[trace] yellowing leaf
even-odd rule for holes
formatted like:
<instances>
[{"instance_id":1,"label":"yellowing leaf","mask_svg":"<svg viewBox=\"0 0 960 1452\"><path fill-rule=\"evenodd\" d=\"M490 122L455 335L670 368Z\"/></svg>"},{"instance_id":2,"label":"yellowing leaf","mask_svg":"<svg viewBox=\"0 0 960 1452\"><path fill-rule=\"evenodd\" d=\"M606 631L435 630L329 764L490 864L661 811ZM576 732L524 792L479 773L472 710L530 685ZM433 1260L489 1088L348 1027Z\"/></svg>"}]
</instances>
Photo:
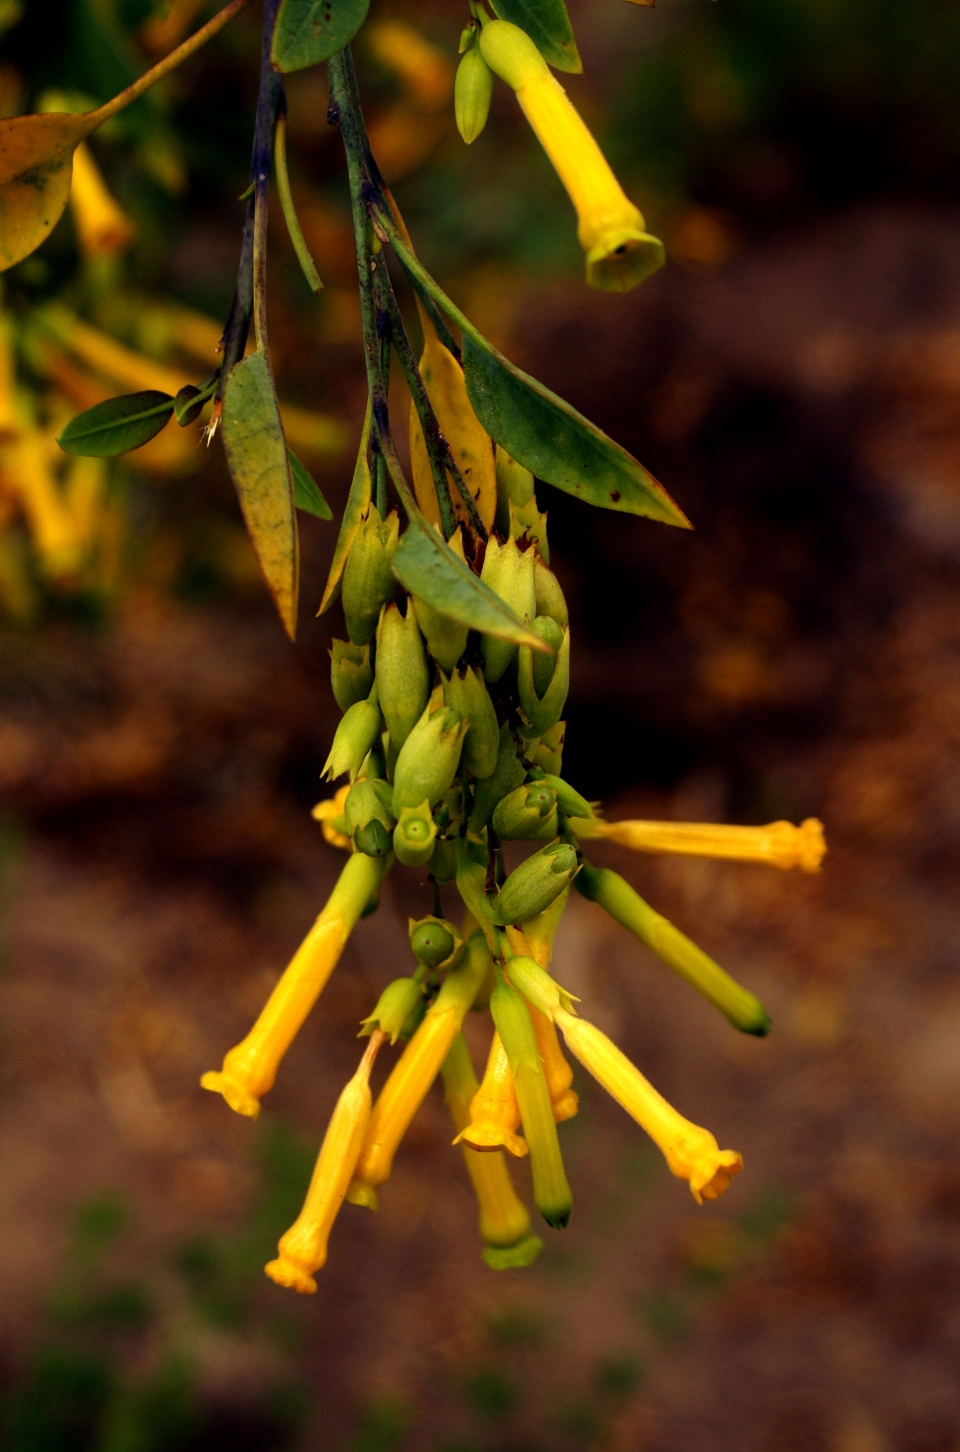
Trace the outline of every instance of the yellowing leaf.
<instances>
[{"instance_id":1,"label":"yellowing leaf","mask_svg":"<svg viewBox=\"0 0 960 1452\"><path fill-rule=\"evenodd\" d=\"M496 505L496 482L494 452L491 440L479 421L468 398L463 371L457 361L439 339L430 318L421 310L425 346L420 362L421 374L440 426L485 527L492 528ZM412 473L417 500L423 513L431 523L440 525L440 516L429 458L415 407L411 400L409 435ZM468 521L467 511L456 485L448 473L450 492L457 519L464 524Z\"/></svg>"},{"instance_id":2,"label":"yellowing leaf","mask_svg":"<svg viewBox=\"0 0 960 1452\"><path fill-rule=\"evenodd\" d=\"M89 120L96 112L85 115L49 114L14 117L0 121L0 271L6 270L27 256L41 244L64 212L70 192L73 151L98 124Z\"/></svg>"}]
</instances>

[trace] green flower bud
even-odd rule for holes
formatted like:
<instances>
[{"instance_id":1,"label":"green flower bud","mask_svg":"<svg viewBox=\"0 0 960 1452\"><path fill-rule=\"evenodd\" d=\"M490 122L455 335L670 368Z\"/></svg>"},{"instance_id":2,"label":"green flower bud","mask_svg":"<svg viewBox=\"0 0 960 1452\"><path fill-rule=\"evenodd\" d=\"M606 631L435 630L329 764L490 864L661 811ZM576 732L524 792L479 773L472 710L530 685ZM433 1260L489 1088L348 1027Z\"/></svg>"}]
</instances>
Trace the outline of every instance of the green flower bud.
<instances>
[{"instance_id":1,"label":"green flower bud","mask_svg":"<svg viewBox=\"0 0 960 1452\"><path fill-rule=\"evenodd\" d=\"M543 782L537 782L516 789L501 800L494 811L492 821L493 829L502 840L529 839L538 833L555 813L557 794L552 788Z\"/></svg>"},{"instance_id":2,"label":"green flower bud","mask_svg":"<svg viewBox=\"0 0 960 1452\"><path fill-rule=\"evenodd\" d=\"M522 508L534 500L534 479L531 471L518 463L498 444L495 453L497 492L497 506L495 518L495 526L498 533L507 538L510 532L510 503Z\"/></svg>"},{"instance_id":3,"label":"green flower bud","mask_svg":"<svg viewBox=\"0 0 960 1452\"><path fill-rule=\"evenodd\" d=\"M380 711L371 701L365 700L357 702L349 708L339 723L332 746L321 775L331 781L347 772L353 782L361 766L379 736L381 725Z\"/></svg>"},{"instance_id":4,"label":"green flower bud","mask_svg":"<svg viewBox=\"0 0 960 1452\"><path fill-rule=\"evenodd\" d=\"M430 860L430 872L433 879L441 886L454 881L457 871L457 839L453 837L437 838L433 855Z\"/></svg>"},{"instance_id":5,"label":"green flower bud","mask_svg":"<svg viewBox=\"0 0 960 1452\"><path fill-rule=\"evenodd\" d=\"M534 568L535 552L531 549L520 551L515 540L511 539L501 546L492 535L487 542L481 577L483 581L514 610L521 620L529 621L534 618L536 607ZM517 647L515 643L485 634L481 640L485 678L489 684L500 679L516 655Z\"/></svg>"},{"instance_id":6,"label":"green flower bud","mask_svg":"<svg viewBox=\"0 0 960 1452\"><path fill-rule=\"evenodd\" d=\"M535 565L536 616L548 616L556 621L561 627L566 628L569 623L569 615L565 599L557 578L542 560L538 559Z\"/></svg>"},{"instance_id":7,"label":"green flower bud","mask_svg":"<svg viewBox=\"0 0 960 1452\"><path fill-rule=\"evenodd\" d=\"M393 1045L401 1035L409 1018L424 1003L422 987L414 977L404 977L393 981L383 990L373 1011L362 1023L360 1036L369 1036L377 1028L390 1036L390 1041Z\"/></svg>"},{"instance_id":8,"label":"green flower bud","mask_svg":"<svg viewBox=\"0 0 960 1452\"><path fill-rule=\"evenodd\" d=\"M549 564L549 548L547 534L547 514L539 510L535 498L524 505L519 506L510 501L509 506L509 536L519 541L522 539L534 545L540 557Z\"/></svg>"},{"instance_id":9,"label":"green flower bud","mask_svg":"<svg viewBox=\"0 0 960 1452\"><path fill-rule=\"evenodd\" d=\"M399 753L394 773L393 809L417 806L426 799L431 808L438 802L450 786L457 772L463 742L468 724L454 710L444 707L431 713L428 707L410 732Z\"/></svg>"},{"instance_id":10,"label":"green flower bud","mask_svg":"<svg viewBox=\"0 0 960 1452\"><path fill-rule=\"evenodd\" d=\"M393 836L394 850L399 861L407 866L414 867L422 865L430 859L433 853L437 830L427 801L423 801L418 807L402 807Z\"/></svg>"},{"instance_id":11,"label":"green flower bud","mask_svg":"<svg viewBox=\"0 0 960 1452\"><path fill-rule=\"evenodd\" d=\"M375 506L371 504L357 531L344 570L342 586L342 602L348 634L353 644L362 645L369 642L374 633L382 605L391 598L396 588L396 581L390 565L398 543L399 521L395 510L383 521Z\"/></svg>"},{"instance_id":12,"label":"green flower bud","mask_svg":"<svg viewBox=\"0 0 960 1452\"><path fill-rule=\"evenodd\" d=\"M411 949L419 964L433 969L448 970L456 966L464 951L464 940L453 924L448 921L431 915L420 920L409 919L408 928Z\"/></svg>"},{"instance_id":13,"label":"green flower bud","mask_svg":"<svg viewBox=\"0 0 960 1452\"><path fill-rule=\"evenodd\" d=\"M377 630L376 673L379 704L392 742L399 749L422 714L430 694L428 665L422 637L419 630L412 601L408 596L406 616L401 615L397 605L391 602L384 606Z\"/></svg>"},{"instance_id":14,"label":"green flower bud","mask_svg":"<svg viewBox=\"0 0 960 1452\"><path fill-rule=\"evenodd\" d=\"M497 895L487 898L487 916L494 922L502 926L524 922L546 909L572 881L578 870L576 849L564 842L556 841L541 849L523 862L509 875Z\"/></svg>"},{"instance_id":15,"label":"green flower bud","mask_svg":"<svg viewBox=\"0 0 960 1452\"><path fill-rule=\"evenodd\" d=\"M346 711L357 702L367 698L373 683L373 672L369 656L369 645L360 646L333 638L331 652L331 681L334 697L341 711Z\"/></svg>"},{"instance_id":16,"label":"green flower bud","mask_svg":"<svg viewBox=\"0 0 960 1452\"><path fill-rule=\"evenodd\" d=\"M464 141L469 145L479 136L485 127L489 112L493 88L493 74L478 48L474 46L465 51L458 67L455 80L455 114L457 126Z\"/></svg>"},{"instance_id":17,"label":"green flower bud","mask_svg":"<svg viewBox=\"0 0 960 1452\"><path fill-rule=\"evenodd\" d=\"M357 850L372 856L383 856L390 848L395 820L383 800L383 796L372 779L366 778L355 782L347 796L344 811L350 835Z\"/></svg>"},{"instance_id":18,"label":"green flower bud","mask_svg":"<svg viewBox=\"0 0 960 1452\"><path fill-rule=\"evenodd\" d=\"M487 826L499 801L523 783L526 770L518 758L516 745L509 725L504 723L499 733L497 762L493 772L490 776L478 782L474 794L474 803L468 825L471 832L479 833Z\"/></svg>"},{"instance_id":19,"label":"green flower bud","mask_svg":"<svg viewBox=\"0 0 960 1452\"><path fill-rule=\"evenodd\" d=\"M531 761L546 772L558 775L562 767L562 755L566 723L561 721L541 735L540 739L526 745L526 754Z\"/></svg>"},{"instance_id":20,"label":"green flower bud","mask_svg":"<svg viewBox=\"0 0 960 1452\"><path fill-rule=\"evenodd\" d=\"M463 55L475 45L478 27L477 22L472 20L468 26L464 28L461 34L458 50L458 55Z\"/></svg>"},{"instance_id":21,"label":"green flower bud","mask_svg":"<svg viewBox=\"0 0 960 1452\"><path fill-rule=\"evenodd\" d=\"M430 655L444 671L451 672L466 649L469 627L446 616L420 599L415 598L417 622L426 638ZM458 557L465 562L460 528L458 528L448 542L449 546Z\"/></svg>"},{"instance_id":22,"label":"green flower bud","mask_svg":"<svg viewBox=\"0 0 960 1452\"><path fill-rule=\"evenodd\" d=\"M577 791L555 774L546 774L543 779L544 783L552 788L556 794L558 807L567 816L586 818L592 818L594 814L591 804Z\"/></svg>"},{"instance_id":23,"label":"green flower bud","mask_svg":"<svg viewBox=\"0 0 960 1452\"><path fill-rule=\"evenodd\" d=\"M481 673L477 667L468 667L462 676L455 670L449 678L443 680L443 697L445 705L455 710L469 725L461 756L461 767L470 771L479 779L490 777L496 766L499 743L499 729L495 710Z\"/></svg>"},{"instance_id":24,"label":"green flower bud","mask_svg":"<svg viewBox=\"0 0 960 1452\"><path fill-rule=\"evenodd\" d=\"M519 955L509 959L506 965L506 972L511 984L521 992L526 999L551 1019L557 1010L576 1014L575 1004L579 999L560 986L549 973L531 958Z\"/></svg>"},{"instance_id":25,"label":"green flower bud","mask_svg":"<svg viewBox=\"0 0 960 1452\"><path fill-rule=\"evenodd\" d=\"M555 657L538 652L538 660L533 660L534 652L528 647L520 647L518 661L518 691L523 712L532 727L531 734L540 735L558 723L565 704L569 688L570 633L568 628L562 631L559 646ZM538 616L532 623L533 630L552 646L560 627L551 618ZM543 690L538 689L537 681L546 681Z\"/></svg>"}]
</instances>

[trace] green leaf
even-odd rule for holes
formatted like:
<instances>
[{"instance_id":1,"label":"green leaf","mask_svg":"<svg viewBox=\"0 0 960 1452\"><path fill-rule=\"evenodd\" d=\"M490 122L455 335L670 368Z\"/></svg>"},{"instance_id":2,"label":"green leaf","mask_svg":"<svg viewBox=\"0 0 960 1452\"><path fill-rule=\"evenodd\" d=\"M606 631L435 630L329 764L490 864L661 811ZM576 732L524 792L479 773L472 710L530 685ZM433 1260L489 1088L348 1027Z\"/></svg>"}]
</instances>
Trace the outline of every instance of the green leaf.
<instances>
[{"instance_id":1,"label":"green leaf","mask_svg":"<svg viewBox=\"0 0 960 1452\"><path fill-rule=\"evenodd\" d=\"M113 398L96 405L73 418L63 429L56 441L66 453L89 457L111 457L143 446L164 428L174 412L174 399L168 394L153 389Z\"/></svg>"},{"instance_id":2,"label":"green leaf","mask_svg":"<svg viewBox=\"0 0 960 1452\"><path fill-rule=\"evenodd\" d=\"M299 551L291 472L271 370L265 354L260 349L231 368L224 391L222 429L227 460L258 562L288 635L295 639L299 582Z\"/></svg>"},{"instance_id":3,"label":"green leaf","mask_svg":"<svg viewBox=\"0 0 960 1452\"><path fill-rule=\"evenodd\" d=\"M333 514L322 493L310 474L288 447L287 452L293 484L294 500L296 508L327 521L332 520Z\"/></svg>"},{"instance_id":4,"label":"green leaf","mask_svg":"<svg viewBox=\"0 0 960 1452\"><path fill-rule=\"evenodd\" d=\"M351 41L365 20L370 0L282 0L273 35L271 59L276 69L285 73L299 70L327 60Z\"/></svg>"},{"instance_id":5,"label":"green leaf","mask_svg":"<svg viewBox=\"0 0 960 1452\"><path fill-rule=\"evenodd\" d=\"M355 468L325 589L317 615L321 615L330 607L337 595L348 555L362 518L371 501L372 483L367 455L372 421L371 405L368 400Z\"/></svg>"},{"instance_id":6,"label":"green leaf","mask_svg":"<svg viewBox=\"0 0 960 1452\"><path fill-rule=\"evenodd\" d=\"M507 360L477 330L425 270L397 232L392 219L380 211L378 219L416 291L427 294L462 330L463 362L469 400L483 427L510 455L540 479L595 506L648 517L679 527L690 528L689 521L654 477L636 459L562 399Z\"/></svg>"},{"instance_id":7,"label":"green leaf","mask_svg":"<svg viewBox=\"0 0 960 1452\"><path fill-rule=\"evenodd\" d=\"M564 0L490 0L499 18L514 24L526 32L551 66L563 72L578 74L582 73L582 65Z\"/></svg>"},{"instance_id":8,"label":"green leaf","mask_svg":"<svg viewBox=\"0 0 960 1452\"><path fill-rule=\"evenodd\" d=\"M414 517L400 541L392 562L393 572L404 587L443 614L485 634L527 645L542 651L549 649L490 588L461 560L457 557L432 526Z\"/></svg>"}]
</instances>

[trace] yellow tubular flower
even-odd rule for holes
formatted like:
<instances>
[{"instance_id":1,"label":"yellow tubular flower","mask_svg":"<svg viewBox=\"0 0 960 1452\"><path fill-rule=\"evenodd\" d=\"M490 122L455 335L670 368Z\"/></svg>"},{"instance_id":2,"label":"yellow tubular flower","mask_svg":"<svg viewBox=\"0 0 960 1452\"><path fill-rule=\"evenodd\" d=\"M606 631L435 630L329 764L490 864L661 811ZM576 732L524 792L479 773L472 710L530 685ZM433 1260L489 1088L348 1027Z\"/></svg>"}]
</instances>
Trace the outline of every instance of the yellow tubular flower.
<instances>
[{"instance_id":1,"label":"yellow tubular flower","mask_svg":"<svg viewBox=\"0 0 960 1452\"><path fill-rule=\"evenodd\" d=\"M719 1149L713 1134L682 1117L653 1087L608 1037L593 1025L560 1009L555 1015L568 1047L601 1084L646 1131L662 1151L673 1174L689 1182L696 1203L719 1198L742 1168L742 1158L737 1152Z\"/></svg>"},{"instance_id":2,"label":"yellow tubular flower","mask_svg":"<svg viewBox=\"0 0 960 1452\"><path fill-rule=\"evenodd\" d=\"M48 442L39 431L31 429L23 432L5 452L5 475L18 494L43 573L53 580L69 578L77 572L82 562L83 549L74 520L64 495L51 469Z\"/></svg>"},{"instance_id":3,"label":"yellow tubular flower","mask_svg":"<svg viewBox=\"0 0 960 1452\"><path fill-rule=\"evenodd\" d=\"M553 1021L534 1005L527 1002L536 1037L556 1124L571 1118L578 1112L578 1097L572 1086L573 1072L562 1051ZM524 924L522 928L508 926L505 932L514 954L529 956L545 970L549 970L553 938L569 894L569 888L540 915Z\"/></svg>"},{"instance_id":4,"label":"yellow tubular flower","mask_svg":"<svg viewBox=\"0 0 960 1452\"><path fill-rule=\"evenodd\" d=\"M363 1140L371 1112L370 1072L380 1047L388 1036L376 1030L355 1074L341 1093L330 1120L300 1215L279 1241L277 1258L265 1266L266 1274L278 1284L305 1294L316 1293L316 1284L313 1275L326 1262L328 1238L344 1198Z\"/></svg>"},{"instance_id":5,"label":"yellow tubular flower","mask_svg":"<svg viewBox=\"0 0 960 1452\"><path fill-rule=\"evenodd\" d=\"M350 789L350 783L345 783L336 793L332 799L327 799L317 804L312 810L311 816L320 823L324 838L330 845L348 852L353 850L351 838L334 827L331 822L343 817L346 799Z\"/></svg>"},{"instance_id":6,"label":"yellow tubular flower","mask_svg":"<svg viewBox=\"0 0 960 1452\"><path fill-rule=\"evenodd\" d=\"M210 1071L201 1076L201 1087L221 1093L233 1110L256 1119L260 1108L260 1098L272 1087L280 1061L329 978L352 931L390 865L392 857L373 858L357 852L348 860L324 909L292 959L247 1037L226 1055L221 1071Z\"/></svg>"},{"instance_id":7,"label":"yellow tubular flower","mask_svg":"<svg viewBox=\"0 0 960 1452\"><path fill-rule=\"evenodd\" d=\"M653 853L685 855L762 863L785 870L796 868L808 873L818 872L826 851L822 822L814 818L806 819L799 827L781 820L761 827L714 824L637 821L610 823L595 819L571 819L572 828L581 838L603 838L635 850Z\"/></svg>"},{"instance_id":8,"label":"yellow tubular flower","mask_svg":"<svg viewBox=\"0 0 960 1452\"><path fill-rule=\"evenodd\" d=\"M123 252L135 237L135 227L108 190L87 143L82 142L74 152L73 175L70 197L79 248L85 257Z\"/></svg>"},{"instance_id":9,"label":"yellow tubular flower","mask_svg":"<svg viewBox=\"0 0 960 1452\"><path fill-rule=\"evenodd\" d=\"M528 1155L527 1142L517 1133L521 1119L513 1078L508 1059L499 1035L495 1032L491 1045L483 1080L470 1103L468 1121L453 1142L476 1151L494 1151L502 1148L518 1158Z\"/></svg>"},{"instance_id":10,"label":"yellow tubular flower","mask_svg":"<svg viewBox=\"0 0 960 1452\"><path fill-rule=\"evenodd\" d=\"M627 292L664 264L663 243L646 232L643 214L628 200L593 136L531 39L520 28L500 19L484 24L479 40L480 51L490 68L515 91L519 104L567 190L578 216L578 238L586 254L587 280L590 285L610 291Z\"/></svg>"},{"instance_id":11,"label":"yellow tubular flower","mask_svg":"<svg viewBox=\"0 0 960 1452\"><path fill-rule=\"evenodd\" d=\"M530 1265L542 1246L540 1239L532 1234L529 1213L516 1194L503 1156L498 1150L480 1155L463 1145L463 1159L478 1201L480 1235L487 1245L483 1256L490 1268L503 1269ZM442 1066L445 1097L455 1128L461 1132L470 1124L471 1106L479 1088L464 1036L459 1032Z\"/></svg>"},{"instance_id":12,"label":"yellow tubular flower","mask_svg":"<svg viewBox=\"0 0 960 1452\"><path fill-rule=\"evenodd\" d=\"M461 966L449 973L435 1001L426 1014L386 1082L375 1104L347 1198L352 1203L377 1209L377 1188L389 1178L394 1155L412 1119L437 1075L461 1027L463 1020L490 968L490 955L481 933L470 938Z\"/></svg>"}]
</instances>

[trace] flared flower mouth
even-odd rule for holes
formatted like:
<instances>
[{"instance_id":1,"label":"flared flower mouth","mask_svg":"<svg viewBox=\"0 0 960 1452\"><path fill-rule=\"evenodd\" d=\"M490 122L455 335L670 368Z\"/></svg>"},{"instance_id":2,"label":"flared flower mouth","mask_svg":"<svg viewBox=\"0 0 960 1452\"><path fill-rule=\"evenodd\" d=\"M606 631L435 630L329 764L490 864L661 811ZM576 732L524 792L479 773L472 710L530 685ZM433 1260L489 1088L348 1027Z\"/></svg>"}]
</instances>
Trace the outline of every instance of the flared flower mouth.
<instances>
[{"instance_id":1,"label":"flared flower mouth","mask_svg":"<svg viewBox=\"0 0 960 1452\"><path fill-rule=\"evenodd\" d=\"M662 267L665 261L665 251L662 241L648 233L632 228L619 228L605 235L590 248L586 257L587 283L594 288L614 292L628 292Z\"/></svg>"}]
</instances>

